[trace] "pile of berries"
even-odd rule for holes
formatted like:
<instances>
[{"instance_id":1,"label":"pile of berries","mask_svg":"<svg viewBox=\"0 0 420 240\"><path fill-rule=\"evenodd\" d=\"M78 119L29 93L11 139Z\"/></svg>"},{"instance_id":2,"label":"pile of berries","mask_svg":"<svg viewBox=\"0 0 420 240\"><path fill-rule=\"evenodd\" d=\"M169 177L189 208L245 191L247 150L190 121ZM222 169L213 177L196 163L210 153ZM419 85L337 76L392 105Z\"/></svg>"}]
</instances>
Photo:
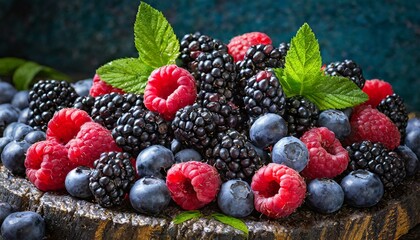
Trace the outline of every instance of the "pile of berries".
<instances>
[{"instance_id":1,"label":"pile of berries","mask_svg":"<svg viewBox=\"0 0 420 240\"><path fill-rule=\"evenodd\" d=\"M408 119L408 114L401 97L396 94L389 83L381 80L365 80L361 67L351 60L331 63L323 70L326 75L342 76L350 79L370 97L368 101L354 108L319 110L317 106L304 96L287 97L272 68L283 68L290 44L282 43L277 49L265 33L251 32L234 38L227 45L216 39L198 33L185 35L181 43L181 66L170 65L155 69L150 76L143 94L127 93L102 81L98 75L86 83L73 85L55 80L40 81L28 92L18 92L9 84L0 81L0 113L0 149L2 164L14 175L25 176L41 191L65 190L74 197L95 201L103 207L113 207L129 202L136 211L144 214L157 215L172 203L185 210L194 210L215 202L223 213L236 217L245 217L256 211L274 219L288 216L304 203L320 213L337 212L345 204L356 207L370 207L378 203L386 191L399 185L408 177L415 176L419 168L420 144L420 118Z\"/></svg>"}]
</instances>

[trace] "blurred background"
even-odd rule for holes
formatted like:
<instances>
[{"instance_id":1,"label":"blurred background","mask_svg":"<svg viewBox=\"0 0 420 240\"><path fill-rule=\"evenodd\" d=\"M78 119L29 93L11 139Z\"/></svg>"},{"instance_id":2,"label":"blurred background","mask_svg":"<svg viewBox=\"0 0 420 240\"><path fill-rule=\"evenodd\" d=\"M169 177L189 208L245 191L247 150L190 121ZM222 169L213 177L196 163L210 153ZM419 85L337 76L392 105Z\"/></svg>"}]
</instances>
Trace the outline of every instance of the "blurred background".
<instances>
[{"instance_id":1,"label":"blurred background","mask_svg":"<svg viewBox=\"0 0 420 240\"><path fill-rule=\"evenodd\" d=\"M334 1L324 0L313 1L303 0L284 0L278 1L260 0L256 1L224 0L147 0L146 2L163 12L179 38L185 34L197 31L228 43L232 37L251 31L263 31L271 37L275 46L283 42L288 42L305 21L309 24L318 38L324 63L352 59L361 66L367 79L379 78L390 82L394 87L394 91L404 97L410 111L420 111L420 15L420 0L338 0ZM42 0L0 0L0 57L20 57L53 67L68 74L76 79L91 78L99 66L113 59L124 57L132 57L137 55L133 41L133 26L139 2L132 0L82 0L64 1Z\"/></svg>"}]
</instances>

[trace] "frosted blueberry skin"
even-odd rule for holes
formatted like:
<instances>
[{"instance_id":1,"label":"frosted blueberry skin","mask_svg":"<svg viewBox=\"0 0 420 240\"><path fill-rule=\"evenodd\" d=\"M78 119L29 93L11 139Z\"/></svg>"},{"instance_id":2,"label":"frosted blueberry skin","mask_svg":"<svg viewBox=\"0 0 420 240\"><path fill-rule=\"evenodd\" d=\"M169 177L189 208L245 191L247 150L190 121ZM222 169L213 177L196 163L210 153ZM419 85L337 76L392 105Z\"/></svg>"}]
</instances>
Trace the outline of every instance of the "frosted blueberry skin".
<instances>
[{"instance_id":1,"label":"frosted blueberry skin","mask_svg":"<svg viewBox=\"0 0 420 240\"><path fill-rule=\"evenodd\" d=\"M420 163L418 158L416 154L408 147L406 145L402 145L398 147L397 148L395 151L398 155L398 156L404 160L406 172L408 177L415 175L418 170L419 172L420 167Z\"/></svg>"},{"instance_id":2,"label":"frosted blueberry skin","mask_svg":"<svg viewBox=\"0 0 420 240\"><path fill-rule=\"evenodd\" d=\"M23 212L16 212L9 215L4 221L1 227L1 232L3 239L12 240L40 240L44 238L45 234L45 222L43 218L37 213L30 211L25 211Z\"/></svg>"},{"instance_id":3,"label":"frosted blueberry skin","mask_svg":"<svg viewBox=\"0 0 420 240\"><path fill-rule=\"evenodd\" d=\"M71 86L75 89L76 93L80 96L88 96L89 94L90 88L92 87L93 83L93 79L83 79L85 80L80 80L76 82L71 84Z\"/></svg>"},{"instance_id":4,"label":"frosted blueberry skin","mask_svg":"<svg viewBox=\"0 0 420 240\"><path fill-rule=\"evenodd\" d=\"M344 193L342 187L338 183L331 179L314 179L308 184L307 189L308 195L307 193L306 203L313 209L318 212L327 214L335 212L339 210L342 206L344 202Z\"/></svg>"},{"instance_id":5,"label":"frosted blueberry skin","mask_svg":"<svg viewBox=\"0 0 420 240\"><path fill-rule=\"evenodd\" d=\"M12 213L16 211L15 210L9 203L5 202L0 202L0 226L1 226L3 222L6 218L8 216Z\"/></svg>"},{"instance_id":6,"label":"frosted blueberry skin","mask_svg":"<svg viewBox=\"0 0 420 240\"><path fill-rule=\"evenodd\" d=\"M318 120L318 125L321 127L325 127L332 131L338 139L342 140L343 139L349 135L351 131L351 128L348 116L343 112L338 110L333 110L329 109L324 111L320 113Z\"/></svg>"},{"instance_id":7,"label":"frosted blueberry skin","mask_svg":"<svg viewBox=\"0 0 420 240\"><path fill-rule=\"evenodd\" d=\"M344 192L345 202L351 206L356 207L364 208L373 206L377 204L382 198L384 193L384 188L383 184L380 179L377 175L366 170L358 170L350 172L347 176L345 176L342 180L340 184Z\"/></svg>"},{"instance_id":8,"label":"frosted blueberry skin","mask_svg":"<svg viewBox=\"0 0 420 240\"><path fill-rule=\"evenodd\" d=\"M21 110L26 108L29 107L29 91L25 90L21 91L20 91L15 94L11 102L11 105Z\"/></svg>"},{"instance_id":9,"label":"frosted blueberry skin","mask_svg":"<svg viewBox=\"0 0 420 240\"><path fill-rule=\"evenodd\" d=\"M148 176L152 176L160 178L163 178L165 174L165 170L171 167L175 163L174 156L171 150L163 146L159 145L153 145L148 147L141 151L137 157L136 162L136 169L139 176L144 177Z\"/></svg>"},{"instance_id":10,"label":"frosted blueberry skin","mask_svg":"<svg viewBox=\"0 0 420 240\"><path fill-rule=\"evenodd\" d=\"M202 157L201 157L200 153L193 149L183 149L176 153L174 157L176 163L191 161L202 161Z\"/></svg>"},{"instance_id":11,"label":"frosted blueberry skin","mask_svg":"<svg viewBox=\"0 0 420 240\"><path fill-rule=\"evenodd\" d=\"M138 180L132 187L130 191L129 197L131 205L134 209L141 213L155 215L159 213L167 207L171 199L170 193L168 189L164 180L159 178L153 177L145 177Z\"/></svg>"},{"instance_id":12,"label":"frosted blueberry skin","mask_svg":"<svg viewBox=\"0 0 420 240\"><path fill-rule=\"evenodd\" d=\"M26 169L24 165L27 149L32 145L24 141L19 141L13 140L5 146L1 154L1 157L3 165L10 171L15 175L21 175L21 176L25 175L25 173Z\"/></svg>"},{"instance_id":13,"label":"frosted blueberry skin","mask_svg":"<svg viewBox=\"0 0 420 240\"><path fill-rule=\"evenodd\" d=\"M309 160L309 152L305 144L296 137L288 136L290 137L285 137L279 140L274 146L272 150L272 160L274 163L283 164L299 172L303 170L306 166Z\"/></svg>"},{"instance_id":14,"label":"frosted blueberry skin","mask_svg":"<svg viewBox=\"0 0 420 240\"><path fill-rule=\"evenodd\" d=\"M235 217L245 217L251 214L254 209L254 196L252 191L248 183L244 181L237 179L233 179L235 180L230 180L222 184L220 191L217 198L217 202L220 209L223 213Z\"/></svg>"},{"instance_id":15,"label":"frosted blueberry skin","mask_svg":"<svg viewBox=\"0 0 420 240\"><path fill-rule=\"evenodd\" d=\"M405 145L408 147L416 154L417 158L420 158L420 128L413 128L413 129L407 132L406 134L405 141Z\"/></svg>"},{"instance_id":16,"label":"frosted blueberry skin","mask_svg":"<svg viewBox=\"0 0 420 240\"><path fill-rule=\"evenodd\" d=\"M286 121L279 115L271 113L269 113L260 117L254 122L250 128L249 132L251 143L255 146L263 149L270 146L274 144L282 138L286 136L288 130Z\"/></svg>"},{"instance_id":17,"label":"frosted blueberry skin","mask_svg":"<svg viewBox=\"0 0 420 240\"><path fill-rule=\"evenodd\" d=\"M83 199L88 199L92 197L93 197L93 195L89 187L89 179L91 171L91 169L87 167L77 167L69 172L66 177L65 180L65 187L68 193L72 196Z\"/></svg>"},{"instance_id":18,"label":"frosted blueberry skin","mask_svg":"<svg viewBox=\"0 0 420 240\"><path fill-rule=\"evenodd\" d=\"M10 103L17 92L17 91L10 83L6 82L0 81L0 93L1 91L0 98L0 104L6 103Z\"/></svg>"}]
</instances>

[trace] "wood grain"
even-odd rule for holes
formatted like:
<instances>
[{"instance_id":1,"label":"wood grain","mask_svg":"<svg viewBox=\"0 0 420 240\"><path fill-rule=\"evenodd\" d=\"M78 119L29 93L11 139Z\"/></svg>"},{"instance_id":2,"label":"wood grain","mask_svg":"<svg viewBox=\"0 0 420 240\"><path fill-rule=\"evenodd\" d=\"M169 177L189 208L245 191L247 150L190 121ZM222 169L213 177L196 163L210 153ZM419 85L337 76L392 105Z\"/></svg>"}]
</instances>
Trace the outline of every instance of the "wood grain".
<instances>
[{"instance_id":1,"label":"wood grain","mask_svg":"<svg viewBox=\"0 0 420 240\"><path fill-rule=\"evenodd\" d=\"M27 180L13 176L1 165L0 170L0 201L6 201L22 210L27 209L40 212L46 221L47 227L47 239L244 239L243 234L239 231L212 219L204 217L196 220L192 220L176 225L171 222L172 218L181 212L178 207L171 205L164 213L154 217L135 213L128 204L118 208L110 209L105 209L94 203L73 198L64 193L43 193L39 191ZM406 180L401 186L387 193L378 205L368 209L358 209L345 206L337 213L326 215L318 214L303 206L290 216L279 220L271 220L254 213L244 220L250 231L249 239L323 239L327 240L336 239L352 240L359 239L395 239L409 237L411 233L406 235L410 230L420 223L420 173L414 178ZM217 208L214 204L202 209L203 216L209 215ZM418 237L419 231L410 237Z\"/></svg>"}]
</instances>

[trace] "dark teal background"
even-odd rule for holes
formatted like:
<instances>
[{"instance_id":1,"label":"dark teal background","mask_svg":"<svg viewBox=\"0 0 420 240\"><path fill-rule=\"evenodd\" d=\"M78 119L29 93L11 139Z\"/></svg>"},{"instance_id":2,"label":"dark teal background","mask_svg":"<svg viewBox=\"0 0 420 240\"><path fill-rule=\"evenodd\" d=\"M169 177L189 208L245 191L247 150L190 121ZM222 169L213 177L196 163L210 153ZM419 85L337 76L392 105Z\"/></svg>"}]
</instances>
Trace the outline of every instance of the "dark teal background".
<instances>
[{"instance_id":1,"label":"dark teal background","mask_svg":"<svg viewBox=\"0 0 420 240\"><path fill-rule=\"evenodd\" d=\"M261 31L267 33L276 45L283 41L289 41L303 22L308 22L318 38L324 63L351 58L361 66L367 79L379 78L392 83L395 91L404 97L410 110L420 110L420 37L420 1L413 0L387 1L360 0L356 1L344 0L330 1L326 0L314 1L295 0L273 1L261 0L257 1L187 0L155 1L145 1L162 11L172 25L179 38L187 33L198 31L222 40L227 43L231 37L250 31ZM91 77L97 67L115 58L136 56L133 40L133 25L139 1L127 0L83 0L63 1L41 0L0 0L0 57L9 56L21 57L54 67L78 78Z\"/></svg>"}]
</instances>

